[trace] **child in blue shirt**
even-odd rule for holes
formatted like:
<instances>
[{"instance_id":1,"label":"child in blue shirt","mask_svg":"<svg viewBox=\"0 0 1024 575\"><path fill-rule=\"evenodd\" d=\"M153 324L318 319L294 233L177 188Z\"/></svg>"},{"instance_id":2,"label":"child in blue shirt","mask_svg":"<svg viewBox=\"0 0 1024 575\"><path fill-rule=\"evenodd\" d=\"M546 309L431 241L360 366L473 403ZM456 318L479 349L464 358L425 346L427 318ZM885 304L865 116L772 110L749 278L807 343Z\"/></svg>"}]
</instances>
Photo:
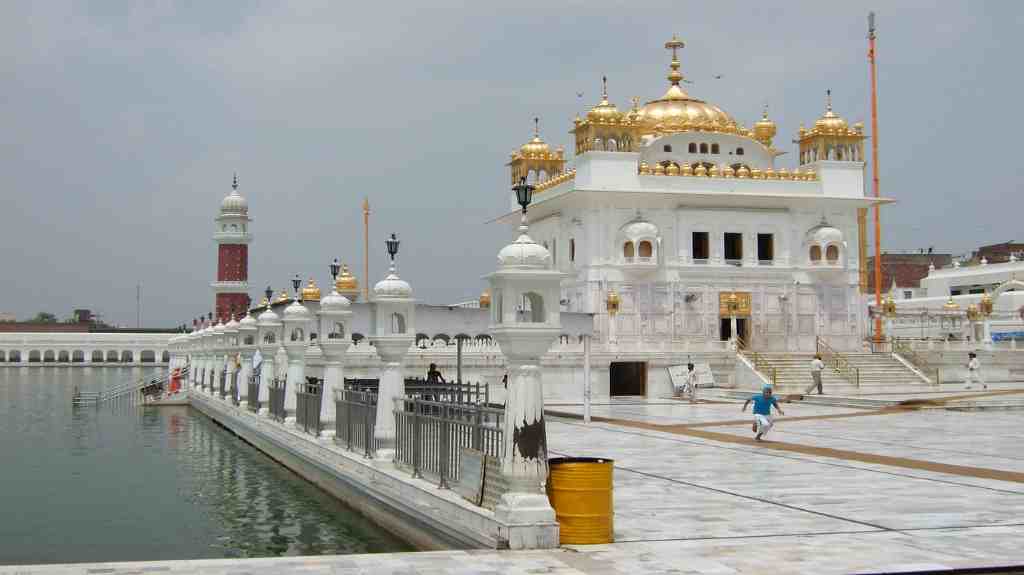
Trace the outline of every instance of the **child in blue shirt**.
<instances>
[{"instance_id":1,"label":"child in blue shirt","mask_svg":"<svg viewBox=\"0 0 1024 575\"><path fill-rule=\"evenodd\" d=\"M771 414L771 408L773 405L780 415L785 415L778 403L777 399L772 395L772 389L770 385L764 385L761 395L755 395L748 399L743 405L740 412L744 412L748 406L752 401L754 405L753 410L754 418L753 431L756 432L755 440L760 441L764 435L768 433L774 424Z\"/></svg>"}]
</instances>

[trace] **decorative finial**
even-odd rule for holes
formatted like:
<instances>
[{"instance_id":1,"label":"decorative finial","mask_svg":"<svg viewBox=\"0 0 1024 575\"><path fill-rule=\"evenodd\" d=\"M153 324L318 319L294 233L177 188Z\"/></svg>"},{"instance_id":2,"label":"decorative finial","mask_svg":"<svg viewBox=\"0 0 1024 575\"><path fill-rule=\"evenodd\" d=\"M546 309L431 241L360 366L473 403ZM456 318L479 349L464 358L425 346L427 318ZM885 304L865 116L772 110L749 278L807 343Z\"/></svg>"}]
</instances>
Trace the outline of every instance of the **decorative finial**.
<instances>
[{"instance_id":1,"label":"decorative finial","mask_svg":"<svg viewBox=\"0 0 1024 575\"><path fill-rule=\"evenodd\" d=\"M607 100L608 93L607 92L607 76L602 76L602 96L604 100Z\"/></svg>"},{"instance_id":2,"label":"decorative finial","mask_svg":"<svg viewBox=\"0 0 1024 575\"><path fill-rule=\"evenodd\" d=\"M539 139L539 117L534 117L535 129L535 137Z\"/></svg>"},{"instance_id":3,"label":"decorative finial","mask_svg":"<svg viewBox=\"0 0 1024 575\"><path fill-rule=\"evenodd\" d=\"M832 112L831 91L832 90L828 89L826 91L826 102L827 112Z\"/></svg>"},{"instance_id":4,"label":"decorative finial","mask_svg":"<svg viewBox=\"0 0 1024 575\"><path fill-rule=\"evenodd\" d=\"M233 177L233 181L232 188L233 190L237 191L238 187L238 183L237 172L235 172Z\"/></svg>"},{"instance_id":5,"label":"decorative finial","mask_svg":"<svg viewBox=\"0 0 1024 575\"><path fill-rule=\"evenodd\" d=\"M768 105L766 102L763 107L763 113L762 118L767 120L768 118Z\"/></svg>"},{"instance_id":6,"label":"decorative finial","mask_svg":"<svg viewBox=\"0 0 1024 575\"><path fill-rule=\"evenodd\" d=\"M638 110L639 109L639 105L640 99L637 95L632 97L633 108L634 110Z\"/></svg>"},{"instance_id":7,"label":"decorative finial","mask_svg":"<svg viewBox=\"0 0 1024 575\"><path fill-rule=\"evenodd\" d=\"M678 58L677 50L684 47L685 45L674 33L671 40L665 44L665 48L672 50L672 60L670 64L671 71L667 78L669 79L672 85L678 86L683 77L679 71L680 65Z\"/></svg>"}]
</instances>

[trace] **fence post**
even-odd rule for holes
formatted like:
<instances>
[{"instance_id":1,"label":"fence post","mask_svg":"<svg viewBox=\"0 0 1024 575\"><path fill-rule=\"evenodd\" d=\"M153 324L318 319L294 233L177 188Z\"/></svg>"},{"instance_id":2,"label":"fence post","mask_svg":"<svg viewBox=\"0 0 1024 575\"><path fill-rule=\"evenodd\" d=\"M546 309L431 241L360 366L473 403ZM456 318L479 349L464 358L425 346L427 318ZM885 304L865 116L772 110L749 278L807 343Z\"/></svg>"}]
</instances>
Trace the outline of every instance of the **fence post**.
<instances>
[{"instance_id":1,"label":"fence post","mask_svg":"<svg viewBox=\"0 0 1024 575\"><path fill-rule=\"evenodd\" d=\"M451 445L450 436L452 428L451 414L449 406L443 406L440 429L442 435L439 442L439 470L440 480L439 487L445 489L449 488L447 478L450 470L451 452Z\"/></svg>"},{"instance_id":2,"label":"fence post","mask_svg":"<svg viewBox=\"0 0 1024 575\"><path fill-rule=\"evenodd\" d=\"M345 406L346 418L346 449L350 452L352 449L352 424L351 403L351 399L349 396L349 392L345 391L343 394Z\"/></svg>"},{"instance_id":3,"label":"fence post","mask_svg":"<svg viewBox=\"0 0 1024 575\"><path fill-rule=\"evenodd\" d=\"M473 424L473 450L482 451L482 436L483 432L482 419L483 409L478 405L474 407Z\"/></svg>"},{"instance_id":4,"label":"fence post","mask_svg":"<svg viewBox=\"0 0 1024 575\"><path fill-rule=\"evenodd\" d=\"M422 441L421 430L421 423L419 409L419 401L415 398L411 399L413 407L413 478L421 478L422 474L420 473Z\"/></svg>"},{"instance_id":5,"label":"fence post","mask_svg":"<svg viewBox=\"0 0 1024 575\"><path fill-rule=\"evenodd\" d=\"M369 395L364 395L362 403L364 443L364 457L368 459L371 458L371 445L373 438L373 431L369 421L370 404Z\"/></svg>"}]
</instances>

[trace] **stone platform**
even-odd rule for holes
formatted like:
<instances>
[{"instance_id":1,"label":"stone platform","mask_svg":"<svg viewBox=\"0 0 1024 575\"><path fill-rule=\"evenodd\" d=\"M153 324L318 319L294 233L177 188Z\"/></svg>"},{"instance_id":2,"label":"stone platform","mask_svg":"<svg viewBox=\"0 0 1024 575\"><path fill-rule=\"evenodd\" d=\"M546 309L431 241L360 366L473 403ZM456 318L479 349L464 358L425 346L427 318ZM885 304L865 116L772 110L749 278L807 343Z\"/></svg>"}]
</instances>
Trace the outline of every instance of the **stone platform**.
<instances>
[{"instance_id":1,"label":"stone platform","mask_svg":"<svg viewBox=\"0 0 1024 575\"><path fill-rule=\"evenodd\" d=\"M536 551L446 551L402 554L20 567L1 567L0 574L27 573L339 573L452 573L646 574L651 573L806 573L810 574L901 573L972 567L1024 566L1024 432L1022 411L963 411L938 408L887 407L860 409L794 402L782 404L788 416L779 418L768 442L753 442L748 415L740 413L740 403L722 398L692 405L681 401L625 399L592 406L594 415L605 420L586 425L574 418L549 417L548 438L552 455L598 456L615 458L615 544ZM975 395L974 401L1016 397L1011 389ZM551 409L581 413L582 405L557 405Z\"/></svg>"}]
</instances>

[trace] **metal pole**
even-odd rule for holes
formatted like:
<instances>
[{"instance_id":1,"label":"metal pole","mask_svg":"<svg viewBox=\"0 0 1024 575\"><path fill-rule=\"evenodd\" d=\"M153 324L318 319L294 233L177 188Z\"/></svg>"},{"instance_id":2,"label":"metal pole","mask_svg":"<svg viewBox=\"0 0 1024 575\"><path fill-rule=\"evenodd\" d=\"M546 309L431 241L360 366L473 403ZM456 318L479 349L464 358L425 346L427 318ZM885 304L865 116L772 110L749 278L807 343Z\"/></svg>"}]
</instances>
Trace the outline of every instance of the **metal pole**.
<instances>
[{"instance_id":1,"label":"metal pole","mask_svg":"<svg viewBox=\"0 0 1024 575\"><path fill-rule=\"evenodd\" d=\"M457 338L457 383L462 384L462 363L463 357L462 353L463 349L463 338L459 337L461 338Z\"/></svg>"},{"instance_id":2,"label":"metal pole","mask_svg":"<svg viewBox=\"0 0 1024 575\"><path fill-rule=\"evenodd\" d=\"M591 335L584 335L584 390L584 423L588 425L591 421L591 370L590 366L591 352Z\"/></svg>"},{"instance_id":3,"label":"metal pole","mask_svg":"<svg viewBox=\"0 0 1024 575\"><path fill-rule=\"evenodd\" d=\"M880 198L879 181L878 141L877 95L875 33L874 12L869 12L868 20L869 30L868 34L869 44L868 56L870 65L871 103L871 131L873 188L875 199ZM880 222L880 207L877 202L873 208L875 255L874 269L875 273L875 301L876 309L881 309L882 302L881 297L882 282L881 271L881 256L880 243L881 239ZM884 341L881 316L877 315L875 325L876 342Z\"/></svg>"},{"instance_id":4,"label":"metal pole","mask_svg":"<svg viewBox=\"0 0 1024 575\"><path fill-rule=\"evenodd\" d=\"M365 197L362 205L364 225L364 262L363 295L364 301L369 301L368 289L370 278L369 280L368 267L368 222L370 211L368 200L369 199Z\"/></svg>"}]
</instances>

